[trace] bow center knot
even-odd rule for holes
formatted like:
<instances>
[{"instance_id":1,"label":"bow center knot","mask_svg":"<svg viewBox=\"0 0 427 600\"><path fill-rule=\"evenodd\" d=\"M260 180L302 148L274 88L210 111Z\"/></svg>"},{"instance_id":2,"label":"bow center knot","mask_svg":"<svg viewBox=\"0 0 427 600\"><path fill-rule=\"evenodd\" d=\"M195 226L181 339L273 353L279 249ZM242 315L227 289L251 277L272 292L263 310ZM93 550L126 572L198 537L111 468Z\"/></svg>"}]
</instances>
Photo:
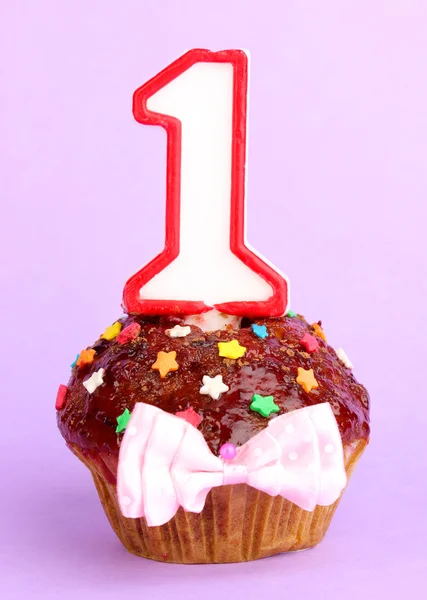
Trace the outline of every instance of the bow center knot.
<instances>
[{"instance_id":1,"label":"bow center knot","mask_svg":"<svg viewBox=\"0 0 427 600\"><path fill-rule=\"evenodd\" d=\"M246 466L241 464L237 464L230 461L224 461L223 472L223 485L230 485L242 483L247 483L248 479L248 471Z\"/></svg>"}]
</instances>

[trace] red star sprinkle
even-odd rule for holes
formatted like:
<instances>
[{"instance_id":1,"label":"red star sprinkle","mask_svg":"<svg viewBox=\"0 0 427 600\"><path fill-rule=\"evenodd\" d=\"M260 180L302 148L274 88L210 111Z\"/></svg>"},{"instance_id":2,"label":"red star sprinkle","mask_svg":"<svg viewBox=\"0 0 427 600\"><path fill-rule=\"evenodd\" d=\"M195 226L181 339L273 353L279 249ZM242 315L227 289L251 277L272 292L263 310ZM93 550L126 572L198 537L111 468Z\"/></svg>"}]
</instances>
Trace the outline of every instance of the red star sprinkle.
<instances>
[{"instance_id":1,"label":"red star sprinkle","mask_svg":"<svg viewBox=\"0 0 427 600\"><path fill-rule=\"evenodd\" d=\"M307 352L311 353L313 352L317 352L319 348L319 344L316 338L310 334L306 332L300 341L300 342Z\"/></svg>"},{"instance_id":2,"label":"red star sprinkle","mask_svg":"<svg viewBox=\"0 0 427 600\"><path fill-rule=\"evenodd\" d=\"M175 415L183 419L192 425L197 428L201 422L202 421L202 417L196 412L194 410L191 406L184 411L176 412Z\"/></svg>"},{"instance_id":3,"label":"red star sprinkle","mask_svg":"<svg viewBox=\"0 0 427 600\"><path fill-rule=\"evenodd\" d=\"M119 344L124 344L129 342L137 338L141 330L141 326L135 322L129 325L125 328L117 335L116 339Z\"/></svg>"},{"instance_id":4,"label":"red star sprinkle","mask_svg":"<svg viewBox=\"0 0 427 600\"><path fill-rule=\"evenodd\" d=\"M55 406L56 410L60 410L61 409L65 406L66 400L66 396L68 389L66 385L62 384L60 384L58 389Z\"/></svg>"}]
</instances>

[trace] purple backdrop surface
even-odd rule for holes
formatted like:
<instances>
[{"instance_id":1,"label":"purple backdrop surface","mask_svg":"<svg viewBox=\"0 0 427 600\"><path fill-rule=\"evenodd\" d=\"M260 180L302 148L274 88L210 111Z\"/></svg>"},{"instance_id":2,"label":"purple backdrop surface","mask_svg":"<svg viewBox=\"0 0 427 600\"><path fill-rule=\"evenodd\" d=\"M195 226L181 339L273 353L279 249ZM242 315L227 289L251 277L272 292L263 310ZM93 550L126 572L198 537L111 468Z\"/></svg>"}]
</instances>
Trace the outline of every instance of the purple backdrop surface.
<instances>
[{"instance_id":1,"label":"purple backdrop surface","mask_svg":"<svg viewBox=\"0 0 427 600\"><path fill-rule=\"evenodd\" d=\"M35 2L18 0L1 2L0 33L1 286L2 294L1 405L0 598L121 598L133 593L146 598L259 598L280 593L289 598L378 598L426 598L426 419L425 357L427 144L427 4L422 0L229 1L172 0ZM355 375L371 391L373 437L323 543L314 550L247 564L187 567L156 564L125 553L105 520L88 473L68 451L56 429L54 403L58 383L67 381L73 356L119 315L124 280L163 246L165 139L163 131L136 125L131 114L132 91L185 50L197 46L214 48L243 47L252 51L248 232L249 241L291 277L293 308L313 320L322 319L331 344L344 347L355 365Z\"/></svg>"}]
</instances>

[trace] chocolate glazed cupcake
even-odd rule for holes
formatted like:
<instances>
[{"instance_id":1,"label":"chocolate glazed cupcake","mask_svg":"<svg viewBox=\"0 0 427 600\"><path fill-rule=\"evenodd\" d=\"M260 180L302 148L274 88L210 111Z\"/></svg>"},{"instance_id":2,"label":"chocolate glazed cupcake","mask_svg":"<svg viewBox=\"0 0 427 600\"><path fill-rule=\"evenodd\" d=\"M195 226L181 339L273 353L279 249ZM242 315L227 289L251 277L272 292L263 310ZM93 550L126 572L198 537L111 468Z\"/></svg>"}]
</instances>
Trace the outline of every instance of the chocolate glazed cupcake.
<instances>
[{"instance_id":1,"label":"chocolate glazed cupcake","mask_svg":"<svg viewBox=\"0 0 427 600\"><path fill-rule=\"evenodd\" d=\"M58 425L68 447L90 469L102 504L113 529L126 548L134 554L156 560L179 563L216 563L245 561L316 546L324 537L340 498L329 505L306 510L280 495L273 496L244 483L214 487L207 495L204 507L199 513L185 511L180 507L171 519L159 526L149 525L146 518L125 518L120 509L117 490L119 453L126 427L136 403L145 403L186 420L200 432L213 455L227 457L227 452L240 447L266 428L271 420L306 407L329 403L335 416L342 442L345 471L348 480L369 439L369 398L366 389L356 381L346 355L328 346L320 323L309 325L302 316L292 314L285 317L250 320L226 324L216 331L205 331L197 325L197 318L127 316L112 325L92 347L81 352L75 365L68 386L60 386L56 405Z\"/></svg>"}]
</instances>

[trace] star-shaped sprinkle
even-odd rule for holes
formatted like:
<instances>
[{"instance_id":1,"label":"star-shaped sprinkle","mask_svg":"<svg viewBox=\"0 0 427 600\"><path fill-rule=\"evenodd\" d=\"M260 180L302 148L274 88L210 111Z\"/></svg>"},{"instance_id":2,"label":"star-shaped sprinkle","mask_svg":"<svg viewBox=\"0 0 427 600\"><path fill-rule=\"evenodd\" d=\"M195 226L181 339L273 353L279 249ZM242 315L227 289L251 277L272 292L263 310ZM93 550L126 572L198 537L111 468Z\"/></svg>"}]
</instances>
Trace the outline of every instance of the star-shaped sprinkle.
<instances>
[{"instance_id":1,"label":"star-shaped sprinkle","mask_svg":"<svg viewBox=\"0 0 427 600\"><path fill-rule=\"evenodd\" d=\"M213 400L218 400L221 394L228 391L229 387L223 382L222 375L217 375L212 378L206 374L203 378L203 385L200 389L200 394L209 395Z\"/></svg>"},{"instance_id":2,"label":"star-shaped sprinkle","mask_svg":"<svg viewBox=\"0 0 427 600\"><path fill-rule=\"evenodd\" d=\"M313 328L315 335L316 335L324 341L327 342L326 337L324 332L320 325L318 323L314 323L310 326Z\"/></svg>"},{"instance_id":3,"label":"star-shaped sprinkle","mask_svg":"<svg viewBox=\"0 0 427 600\"><path fill-rule=\"evenodd\" d=\"M137 338L141 330L139 323L134 322L129 325L122 330L117 336L117 342L122 345L131 341Z\"/></svg>"},{"instance_id":4,"label":"star-shaped sprinkle","mask_svg":"<svg viewBox=\"0 0 427 600\"><path fill-rule=\"evenodd\" d=\"M346 368L350 369L354 368L351 362L345 352L342 348L336 349L336 353L339 359Z\"/></svg>"},{"instance_id":5,"label":"star-shaped sprinkle","mask_svg":"<svg viewBox=\"0 0 427 600\"><path fill-rule=\"evenodd\" d=\"M88 349L86 350L82 350L79 355L78 360L77 358L76 365L79 367L83 367L83 366L91 364L93 362L96 351L93 349Z\"/></svg>"},{"instance_id":6,"label":"star-shaped sprinkle","mask_svg":"<svg viewBox=\"0 0 427 600\"><path fill-rule=\"evenodd\" d=\"M254 394L250 405L250 409L255 412L266 418L267 418L273 413L278 413L280 410L279 406L275 404L273 396L266 396L264 397L258 394Z\"/></svg>"},{"instance_id":7,"label":"star-shaped sprinkle","mask_svg":"<svg viewBox=\"0 0 427 600\"><path fill-rule=\"evenodd\" d=\"M131 414L127 407L123 413L116 418L117 422L116 433L120 433L124 431L126 428L131 417Z\"/></svg>"},{"instance_id":8,"label":"star-shaped sprinkle","mask_svg":"<svg viewBox=\"0 0 427 600\"><path fill-rule=\"evenodd\" d=\"M122 328L122 324L118 321L117 321L112 325L108 327L107 327L103 334L101 335L101 339L104 339L110 341L114 339L120 332Z\"/></svg>"},{"instance_id":9,"label":"star-shaped sprinkle","mask_svg":"<svg viewBox=\"0 0 427 600\"><path fill-rule=\"evenodd\" d=\"M166 334L172 338L178 338L185 337L191 333L191 327L189 326L182 326L178 324L173 327L174 328L168 329L166 330Z\"/></svg>"},{"instance_id":10,"label":"star-shaped sprinkle","mask_svg":"<svg viewBox=\"0 0 427 600\"><path fill-rule=\"evenodd\" d=\"M246 347L241 346L237 340L233 340L228 342L219 342L218 344L219 352L219 356L232 359L236 359L240 358L244 355L246 351Z\"/></svg>"},{"instance_id":11,"label":"star-shaped sprinkle","mask_svg":"<svg viewBox=\"0 0 427 600\"><path fill-rule=\"evenodd\" d=\"M183 419L192 425L197 428L203 419L202 418L191 406L184 411L179 411L175 413L176 416L181 418Z\"/></svg>"},{"instance_id":12,"label":"star-shaped sprinkle","mask_svg":"<svg viewBox=\"0 0 427 600\"><path fill-rule=\"evenodd\" d=\"M301 338L300 343L305 349L308 353L317 352L319 348L319 343L315 337L308 333L305 333L303 337Z\"/></svg>"},{"instance_id":13,"label":"star-shaped sprinkle","mask_svg":"<svg viewBox=\"0 0 427 600\"><path fill-rule=\"evenodd\" d=\"M65 406L66 400L66 396L68 389L66 385L60 384L58 389L55 406L56 410L60 410L61 409Z\"/></svg>"},{"instance_id":14,"label":"star-shaped sprinkle","mask_svg":"<svg viewBox=\"0 0 427 600\"><path fill-rule=\"evenodd\" d=\"M267 326L263 325L252 324L251 326L254 334L260 338L264 339L268 337Z\"/></svg>"},{"instance_id":15,"label":"star-shaped sprinkle","mask_svg":"<svg viewBox=\"0 0 427 600\"><path fill-rule=\"evenodd\" d=\"M288 317L293 318L297 316L298 315L294 312L290 310L286 313L287 318Z\"/></svg>"},{"instance_id":16,"label":"star-shaped sprinkle","mask_svg":"<svg viewBox=\"0 0 427 600\"><path fill-rule=\"evenodd\" d=\"M175 359L176 359L176 351L167 352L159 351L157 354L157 359L151 368L159 371L161 378L165 378L168 373L172 371L176 371L179 366Z\"/></svg>"},{"instance_id":17,"label":"star-shaped sprinkle","mask_svg":"<svg viewBox=\"0 0 427 600\"><path fill-rule=\"evenodd\" d=\"M298 366L298 375L295 381L308 393L313 389L317 389L319 386L317 380L315 379L313 369L307 370Z\"/></svg>"},{"instance_id":18,"label":"star-shaped sprinkle","mask_svg":"<svg viewBox=\"0 0 427 600\"><path fill-rule=\"evenodd\" d=\"M78 353L75 359L71 365L70 364L71 368L74 368L76 365L80 355Z\"/></svg>"},{"instance_id":19,"label":"star-shaped sprinkle","mask_svg":"<svg viewBox=\"0 0 427 600\"><path fill-rule=\"evenodd\" d=\"M105 369L101 368L99 370L94 372L88 379L83 382L83 386L87 389L87 391L91 394L100 386L104 383L103 381L103 377L105 373Z\"/></svg>"}]
</instances>

